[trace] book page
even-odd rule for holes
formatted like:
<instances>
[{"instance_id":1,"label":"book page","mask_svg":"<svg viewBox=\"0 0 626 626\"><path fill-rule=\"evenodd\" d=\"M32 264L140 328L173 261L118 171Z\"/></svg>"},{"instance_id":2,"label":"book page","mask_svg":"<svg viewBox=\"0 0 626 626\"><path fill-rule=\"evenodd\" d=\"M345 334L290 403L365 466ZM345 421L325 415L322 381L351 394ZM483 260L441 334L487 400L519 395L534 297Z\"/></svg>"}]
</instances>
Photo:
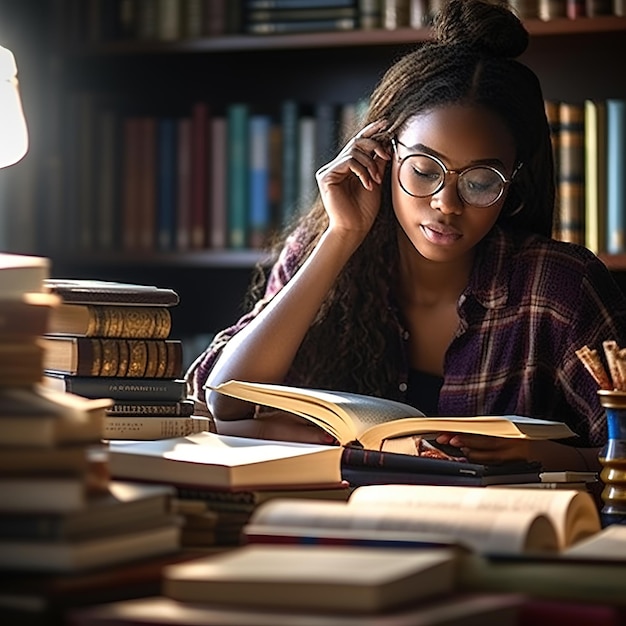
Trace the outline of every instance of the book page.
<instances>
[{"instance_id":1,"label":"book page","mask_svg":"<svg viewBox=\"0 0 626 626\"><path fill-rule=\"evenodd\" d=\"M597 533L577 543L573 546L568 548L564 553L565 557L589 559L596 559L626 562L626 526L617 524L613 524L604 528Z\"/></svg>"},{"instance_id":2,"label":"book page","mask_svg":"<svg viewBox=\"0 0 626 626\"><path fill-rule=\"evenodd\" d=\"M345 392L341 392L237 381L229 381L212 389L230 396L278 409L292 412L302 416L317 424L332 434L344 445L360 437L370 426L404 418L424 416L420 411L406 404L386 399Z\"/></svg>"},{"instance_id":3,"label":"book page","mask_svg":"<svg viewBox=\"0 0 626 626\"><path fill-rule=\"evenodd\" d=\"M462 512L464 516L468 510L498 511L505 510L520 512L525 511L533 511L547 515L556 527L561 549L599 531L601 527L598 511L591 495L585 491L571 490L547 491L536 489L493 487L486 489L470 487L440 487L429 485L369 485L355 488L348 501L350 506L368 507L392 504L396 506L421 508L434 506Z\"/></svg>"},{"instance_id":4,"label":"book page","mask_svg":"<svg viewBox=\"0 0 626 626\"><path fill-rule=\"evenodd\" d=\"M297 501L282 499L275 499L258 507L250 519L250 525L257 532L263 532L263 527L299 529L302 536L315 537L319 531L328 538L330 530L342 531L339 536L343 539L369 537L382 534L397 540L404 536L408 539L421 534L425 540L429 534L436 541L444 537L450 541L484 554L503 555L556 552L559 546L556 529L547 516L533 511L496 511L473 509L464 511L462 515L450 515L449 508L425 507L399 507L392 505L379 505L375 507L361 507L349 506L342 502L322 501Z\"/></svg>"}]
</instances>

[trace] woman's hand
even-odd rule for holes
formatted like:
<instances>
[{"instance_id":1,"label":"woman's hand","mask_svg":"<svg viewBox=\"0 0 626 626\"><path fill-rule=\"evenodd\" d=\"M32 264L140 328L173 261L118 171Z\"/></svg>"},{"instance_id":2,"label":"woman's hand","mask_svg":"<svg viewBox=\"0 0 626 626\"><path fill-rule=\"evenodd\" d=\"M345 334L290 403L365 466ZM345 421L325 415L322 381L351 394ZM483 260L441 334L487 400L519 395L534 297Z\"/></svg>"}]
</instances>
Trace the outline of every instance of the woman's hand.
<instances>
[{"instance_id":1,"label":"woman's hand","mask_svg":"<svg viewBox=\"0 0 626 626\"><path fill-rule=\"evenodd\" d=\"M387 124L383 119L368 125L349 141L334 160L320 168L315 175L322 200L329 218L329 228L368 234L380 207L381 185L386 166L391 157L385 146L371 137L383 130Z\"/></svg>"},{"instance_id":2,"label":"woman's hand","mask_svg":"<svg viewBox=\"0 0 626 626\"><path fill-rule=\"evenodd\" d=\"M525 439L505 438L473 434L457 433L440 433L436 439L437 443L450 445L459 449L462 454L468 461L483 464L499 464L512 461L528 461L532 460L530 441Z\"/></svg>"}]
</instances>

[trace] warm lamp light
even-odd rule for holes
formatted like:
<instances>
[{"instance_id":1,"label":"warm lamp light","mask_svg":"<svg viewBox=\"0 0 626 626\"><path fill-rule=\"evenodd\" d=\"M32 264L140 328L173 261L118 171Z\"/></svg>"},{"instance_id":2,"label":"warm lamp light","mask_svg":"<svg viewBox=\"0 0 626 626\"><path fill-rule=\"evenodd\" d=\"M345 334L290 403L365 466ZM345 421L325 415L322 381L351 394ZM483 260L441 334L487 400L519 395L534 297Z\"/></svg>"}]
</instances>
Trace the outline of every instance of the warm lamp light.
<instances>
[{"instance_id":1,"label":"warm lamp light","mask_svg":"<svg viewBox=\"0 0 626 626\"><path fill-rule=\"evenodd\" d=\"M10 50L0 46L0 167L6 167L15 163L24 157L28 149L28 132L19 92L17 77L17 68L14 56Z\"/></svg>"}]
</instances>

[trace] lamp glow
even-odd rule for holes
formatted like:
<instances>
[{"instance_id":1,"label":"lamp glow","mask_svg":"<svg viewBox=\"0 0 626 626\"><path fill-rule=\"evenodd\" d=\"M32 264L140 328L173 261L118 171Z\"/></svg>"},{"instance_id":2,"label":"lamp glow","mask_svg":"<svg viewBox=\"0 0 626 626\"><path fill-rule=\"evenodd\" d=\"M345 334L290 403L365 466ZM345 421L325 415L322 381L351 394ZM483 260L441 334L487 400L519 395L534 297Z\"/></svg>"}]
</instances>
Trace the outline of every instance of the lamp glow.
<instances>
[{"instance_id":1,"label":"lamp glow","mask_svg":"<svg viewBox=\"0 0 626 626\"><path fill-rule=\"evenodd\" d=\"M0 46L0 167L4 168L17 162L24 157L28 149L28 131L20 97L17 76L17 68L14 56L10 50Z\"/></svg>"}]
</instances>

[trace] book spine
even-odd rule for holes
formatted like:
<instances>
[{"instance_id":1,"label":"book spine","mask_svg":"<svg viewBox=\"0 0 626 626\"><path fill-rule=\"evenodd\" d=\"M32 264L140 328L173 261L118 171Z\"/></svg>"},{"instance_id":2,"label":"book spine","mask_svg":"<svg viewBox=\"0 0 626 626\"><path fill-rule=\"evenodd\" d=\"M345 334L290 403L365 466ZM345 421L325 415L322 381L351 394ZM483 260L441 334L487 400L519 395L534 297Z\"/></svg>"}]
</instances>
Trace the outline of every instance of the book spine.
<instances>
[{"instance_id":1,"label":"book spine","mask_svg":"<svg viewBox=\"0 0 626 626\"><path fill-rule=\"evenodd\" d=\"M323 31L338 31L353 30L357 28L358 24L357 18L352 17L350 18L341 18L324 20L282 21L254 23L246 23L244 26L246 33L260 35L286 33L297 33Z\"/></svg>"},{"instance_id":2,"label":"book spine","mask_svg":"<svg viewBox=\"0 0 626 626\"><path fill-rule=\"evenodd\" d=\"M605 103L588 99L585 104L585 246L597 254L606 250L606 110Z\"/></svg>"},{"instance_id":3,"label":"book spine","mask_svg":"<svg viewBox=\"0 0 626 626\"><path fill-rule=\"evenodd\" d=\"M319 8L342 7L349 7L354 5L354 0L244 0L244 7L249 10L264 9L304 9Z\"/></svg>"},{"instance_id":4,"label":"book spine","mask_svg":"<svg viewBox=\"0 0 626 626\"><path fill-rule=\"evenodd\" d=\"M241 249L246 247L248 240L248 210L249 196L248 175L249 171L248 154L248 141L249 133L248 129L249 111L248 105L243 103L233 103L228 106L227 113L228 145L228 183L227 190L229 247L235 249Z\"/></svg>"},{"instance_id":5,"label":"book spine","mask_svg":"<svg viewBox=\"0 0 626 626\"><path fill-rule=\"evenodd\" d=\"M165 339L170 335L172 321L169 309L165 307L134 307L93 305L88 307L90 317L86 336L93 337L120 338Z\"/></svg>"},{"instance_id":6,"label":"book spine","mask_svg":"<svg viewBox=\"0 0 626 626\"><path fill-rule=\"evenodd\" d=\"M382 0L382 22L383 28L390 30L394 30L399 28L408 27L410 23L410 0Z\"/></svg>"},{"instance_id":7,"label":"book spine","mask_svg":"<svg viewBox=\"0 0 626 626\"><path fill-rule=\"evenodd\" d=\"M587 0L566 0L566 14L569 19L576 19L587 16L587 11L586 4Z\"/></svg>"},{"instance_id":8,"label":"book spine","mask_svg":"<svg viewBox=\"0 0 626 626\"><path fill-rule=\"evenodd\" d=\"M291 9L249 10L245 13L245 18L248 23L262 23L281 22L315 20L325 20L345 18L358 18L358 12L356 7L352 6L348 7L336 7L301 9Z\"/></svg>"},{"instance_id":9,"label":"book spine","mask_svg":"<svg viewBox=\"0 0 626 626\"><path fill-rule=\"evenodd\" d=\"M190 230L191 218L191 169L192 157L191 153L192 139L191 120L188 116L178 120L177 139L177 184L176 233L176 248L180 251L189 250L191 245L191 234Z\"/></svg>"},{"instance_id":10,"label":"book spine","mask_svg":"<svg viewBox=\"0 0 626 626\"><path fill-rule=\"evenodd\" d=\"M194 404L192 401L182 401L164 404L155 404L150 397L150 402L142 402L126 403L122 401L116 401L114 405L106 410L107 415L112 416L132 416L149 417L153 416L174 417L189 417L193 414Z\"/></svg>"},{"instance_id":11,"label":"book spine","mask_svg":"<svg viewBox=\"0 0 626 626\"><path fill-rule=\"evenodd\" d=\"M209 123L209 106L204 102L197 102L192 106L191 121L192 146L191 179L191 247L195 249L203 249L206 245L206 236L207 224L206 220L207 206L207 127Z\"/></svg>"},{"instance_id":12,"label":"book spine","mask_svg":"<svg viewBox=\"0 0 626 626\"><path fill-rule=\"evenodd\" d=\"M370 30L380 28L382 24L381 4L380 0L358 0L358 8L359 28L363 30Z\"/></svg>"},{"instance_id":13,"label":"book spine","mask_svg":"<svg viewBox=\"0 0 626 626\"><path fill-rule=\"evenodd\" d=\"M206 418L186 417L151 417L147 418L137 417L122 417L107 415L104 421L104 431L103 438L111 440L152 440L181 437L208 430Z\"/></svg>"},{"instance_id":14,"label":"book spine","mask_svg":"<svg viewBox=\"0 0 626 626\"><path fill-rule=\"evenodd\" d=\"M539 0L509 0L509 7L522 19L537 19L539 16Z\"/></svg>"},{"instance_id":15,"label":"book spine","mask_svg":"<svg viewBox=\"0 0 626 626\"><path fill-rule=\"evenodd\" d=\"M606 103L607 113L607 251L612 254L619 254L626 252L626 213L624 209L626 201L626 100L618 99L608 99Z\"/></svg>"},{"instance_id":16,"label":"book spine","mask_svg":"<svg viewBox=\"0 0 626 626\"><path fill-rule=\"evenodd\" d=\"M558 180L560 227L560 240L584 245L585 231L584 217L585 209L584 200L585 196L584 181L585 160L584 151L584 104L561 102L559 108L560 131L559 140L559 161Z\"/></svg>"},{"instance_id":17,"label":"book spine","mask_svg":"<svg viewBox=\"0 0 626 626\"><path fill-rule=\"evenodd\" d=\"M626 16L626 0L613 0L613 4L612 9L613 14L621 17Z\"/></svg>"},{"instance_id":18,"label":"book spine","mask_svg":"<svg viewBox=\"0 0 626 626\"><path fill-rule=\"evenodd\" d=\"M181 376L182 362L182 343L178 340L103 338L102 338L77 338L78 364L76 374L80 376L95 376L141 378L145 376L146 370L149 366L149 346L156 348L157 361L155 370L151 377L158 378L177 378Z\"/></svg>"},{"instance_id":19,"label":"book spine","mask_svg":"<svg viewBox=\"0 0 626 626\"><path fill-rule=\"evenodd\" d=\"M156 225L158 248L163 251L168 251L174 249L176 226L176 211L177 191L176 187L177 169L177 120L173 118L160 118L157 123L157 158L156 199L157 216Z\"/></svg>"},{"instance_id":20,"label":"book spine","mask_svg":"<svg viewBox=\"0 0 626 626\"><path fill-rule=\"evenodd\" d=\"M585 7L585 12L588 17L592 17L604 15L609 15L613 14L613 4L612 0L582 0Z\"/></svg>"},{"instance_id":21,"label":"book spine","mask_svg":"<svg viewBox=\"0 0 626 626\"><path fill-rule=\"evenodd\" d=\"M226 188L227 169L226 165L227 153L227 119L223 116L214 116L210 122L211 134L210 153L208 177L210 182L209 215L209 239L210 247L216 249L222 249L227 247L228 239L227 232L228 230Z\"/></svg>"},{"instance_id":22,"label":"book spine","mask_svg":"<svg viewBox=\"0 0 626 626\"><path fill-rule=\"evenodd\" d=\"M539 15L540 19L547 21L558 18L563 18L567 17L566 0L539 0Z\"/></svg>"},{"instance_id":23,"label":"book spine","mask_svg":"<svg viewBox=\"0 0 626 626\"><path fill-rule=\"evenodd\" d=\"M144 378L136 380L127 380L109 377L91 377L69 376L62 378L47 376L51 381L51 386L55 386L55 381L60 380L63 386L58 389L89 398L110 398L116 401L137 401L144 400L148 397L155 402L176 402L185 398L186 392L186 385L183 379L170 379Z\"/></svg>"},{"instance_id":24,"label":"book spine","mask_svg":"<svg viewBox=\"0 0 626 626\"><path fill-rule=\"evenodd\" d=\"M249 246L255 248L262 248L271 223L270 208L269 186L270 136L271 120L270 116L255 114L250 117L249 124Z\"/></svg>"},{"instance_id":25,"label":"book spine","mask_svg":"<svg viewBox=\"0 0 626 626\"><path fill-rule=\"evenodd\" d=\"M297 213L299 166L298 160L299 152L299 126L300 108L297 102L290 99L282 102L281 107L282 151L282 185L280 215L282 224L289 224Z\"/></svg>"}]
</instances>

